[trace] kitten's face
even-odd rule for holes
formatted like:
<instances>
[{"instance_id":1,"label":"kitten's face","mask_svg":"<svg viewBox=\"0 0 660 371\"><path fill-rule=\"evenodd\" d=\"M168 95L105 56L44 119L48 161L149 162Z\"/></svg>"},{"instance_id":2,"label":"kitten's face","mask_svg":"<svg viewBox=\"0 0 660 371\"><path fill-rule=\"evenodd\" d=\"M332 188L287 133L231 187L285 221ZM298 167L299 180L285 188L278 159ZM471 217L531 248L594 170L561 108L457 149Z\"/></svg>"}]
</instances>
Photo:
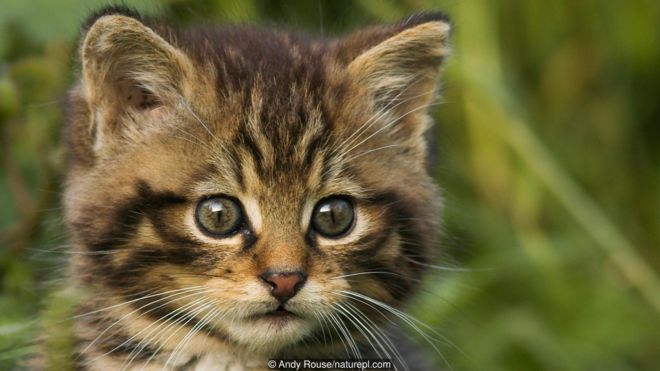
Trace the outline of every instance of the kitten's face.
<instances>
[{"instance_id":1,"label":"kitten's face","mask_svg":"<svg viewBox=\"0 0 660 371\"><path fill-rule=\"evenodd\" d=\"M147 292L159 294L132 304L154 320L175 312L186 332L193 329L264 352L277 352L338 325L360 317L360 312L387 311L377 303L397 306L415 289L432 247L436 209L436 192L425 169L425 146L422 136L427 124L426 107L432 97L436 72L445 53L447 25L437 20L367 31L350 38L324 44L273 32L226 30L226 37L203 34L185 36L177 48L132 18L106 15L92 26L83 45L84 83L74 93L75 114L68 136L72 157L66 196L67 216L76 249L90 253L78 256L73 265L86 284L125 301ZM141 54L133 59L111 49L127 37L141 38ZM419 55L418 66L408 67L413 56Z\"/></svg>"}]
</instances>

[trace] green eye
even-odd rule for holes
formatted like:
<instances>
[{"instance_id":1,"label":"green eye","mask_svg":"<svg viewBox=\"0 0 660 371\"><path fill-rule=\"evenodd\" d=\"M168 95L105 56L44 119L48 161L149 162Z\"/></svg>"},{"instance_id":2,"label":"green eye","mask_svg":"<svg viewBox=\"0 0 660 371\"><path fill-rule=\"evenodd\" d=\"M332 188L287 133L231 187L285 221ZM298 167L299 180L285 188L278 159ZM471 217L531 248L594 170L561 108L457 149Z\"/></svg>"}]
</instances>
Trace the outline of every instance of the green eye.
<instances>
[{"instance_id":1,"label":"green eye","mask_svg":"<svg viewBox=\"0 0 660 371\"><path fill-rule=\"evenodd\" d=\"M345 198L334 196L322 200L317 203L313 212L311 222L313 229L324 237L337 238L343 236L353 227L355 216L353 204Z\"/></svg>"},{"instance_id":2,"label":"green eye","mask_svg":"<svg viewBox=\"0 0 660 371\"><path fill-rule=\"evenodd\" d=\"M202 231L215 237L225 237L233 234L238 231L239 227L243 224L243 217L241 207L237 200L227 197L214 197L203 200L197 205L195 218L198 225Z\"/></svg>"}]
</instances>

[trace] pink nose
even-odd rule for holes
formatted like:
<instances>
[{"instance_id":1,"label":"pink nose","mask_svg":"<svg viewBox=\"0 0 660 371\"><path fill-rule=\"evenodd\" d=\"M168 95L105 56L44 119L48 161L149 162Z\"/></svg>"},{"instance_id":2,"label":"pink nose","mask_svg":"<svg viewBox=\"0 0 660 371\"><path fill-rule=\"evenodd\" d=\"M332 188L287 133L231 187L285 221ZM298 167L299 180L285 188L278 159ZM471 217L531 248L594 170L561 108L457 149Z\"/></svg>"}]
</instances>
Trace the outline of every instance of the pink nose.
<instances>
[{"instance_id":1,"label":"pink nose","mask_svg":"<svg viewBox=\"0 0 660 371\"><path fill-rule=\"evenodd\" d=\"M283 304L297 293L304 284L307 278L305 273L297 271L297 272L269 272L264 273L259 276L260 279L271 287L271 294L282 304Z\"/></svg>"}]
</instances>

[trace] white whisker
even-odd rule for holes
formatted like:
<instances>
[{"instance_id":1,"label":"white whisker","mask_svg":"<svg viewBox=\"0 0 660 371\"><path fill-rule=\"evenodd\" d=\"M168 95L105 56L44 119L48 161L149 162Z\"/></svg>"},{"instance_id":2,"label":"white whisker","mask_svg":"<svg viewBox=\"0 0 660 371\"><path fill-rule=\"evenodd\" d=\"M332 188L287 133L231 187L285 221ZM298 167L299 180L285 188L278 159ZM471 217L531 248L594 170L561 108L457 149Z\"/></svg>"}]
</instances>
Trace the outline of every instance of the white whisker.
<instances>
[{"instance_id":1,"label":"white whisker","mask_svg":"<svg viewBox=\"0 0 660 371\"><path fill-rule=\"evenodd\" d=\"M359 320L342 305L338 303L335 305L341 310L337 313L341 314L350 321L353 325L362 335L367 341L376 354L377 358L382 358L386 355L389 359L389 355L385 352L387 354L381 354L381 352L376 348L368 334L372 332L368 331L366 334L363 328L366 330L366 326L362 324Z\"/></svg>"},{"instance_id":2,"label":"white whisker","mask_svg":"<svg viewBox=\"0 0 660 371\"><path fill-rule=\"evenodd\" d=\"M188 308L195 307L198 305L202 305L203 309L209 299L204 297L195 300L170 312L166 315L143 329L126 341L129 342L141 333L155 325L158 324L158 326L145 335L124 362L126 366L122 367L122 370L127 369L133 361L144 349L150 345L160 342L160 344L147 361L147 365L159 352L170 337L174 335L174 331L165 341L161 341L161 337L160 334L163 333L170 328L180 323L188 318L193 317L197 313L184 313ZM169 321L181 313L185 314L181 317L173 322ZM155 331L156 335L152 336ZM166 326L165 327L161 329L162 326ZM157 324L162 321L162 323Z\"/></svg>"},{"instance_id":3,"label":"white whisker","mask_svg":"<svg viewBox=\"0 0 660 371\"><path fill-rule=\"evenodd\" d=\"M456 346L429 326L415 318L407 314L380 301L356 292L345 290L340 290L339 292L349 296L358 301L365 302L369 302L391 313L403 321L420 334L434 349L449 368L449 369L453 369L436 345L432 340L436 340L424 332L418 325L418 324L428 329L441 338L445 342L455 347Z\"/></svg>"},{"instance_id":4,"label":"white whisker","mask_svg":"<svg viewBox=\"0 0 660 371\"><path fill-rule=\"evenodd\" d=\"M396 347L392 342L379 327L379 326L375 324L373 320L369 318L366 314L361 311L354 305L349 302L346 302L345 305L353 310L355 314L360 316L364 319L365 323L370 325L370 326L387 347L388 349L392 351L405 371L409 371L408 366L403 357ZM388 359L392 356L387 352L386 351Z\"/></svg>"}]
</instances>

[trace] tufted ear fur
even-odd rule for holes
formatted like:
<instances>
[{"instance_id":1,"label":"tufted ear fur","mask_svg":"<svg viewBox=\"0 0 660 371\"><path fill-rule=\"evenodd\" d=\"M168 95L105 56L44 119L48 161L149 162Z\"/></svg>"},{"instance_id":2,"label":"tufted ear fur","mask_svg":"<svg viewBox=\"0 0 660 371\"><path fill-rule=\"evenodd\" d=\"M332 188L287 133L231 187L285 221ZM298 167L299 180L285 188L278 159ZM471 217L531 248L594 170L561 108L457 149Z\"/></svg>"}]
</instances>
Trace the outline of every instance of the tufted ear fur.
<instances>
[{"instance_id":1,"label":"tufted ear fur","mask_svg":"<svg viewBox=\"0 0 660 371\"><path fill-rule=\"evenodd\" d=\"M348 63L346 70L353 80L372 98L377 110L389 114L390 119L402 119L410 116L414 118L426 113L428 106L436 95L437 82L444 60L450 53L449 39L450 25L446 16L439 14L423 14L411 17L401 24L388 27L378 27L362 31L340 43L341 52ZM424 120L407 120L413 122L413 135L421 134L425 130Z\"/></svg>"},{"instance_id":2,"label":"tufted ear fur","mask_svg":"<svg viewBox=\"0 0 660 371\"><path fill-rule=\"evenodd\" d=\"M108 13L96 17L91 21L83 40L81 49L83 89L95 131L94 147L97 149L107 144L121 129L123 117L133 114L154 115L162 114L162 107L175 104L184 94L186 77L192 74L192 64L187 56L142 22L136 14Z\"/></svg>"}]
</instances>

